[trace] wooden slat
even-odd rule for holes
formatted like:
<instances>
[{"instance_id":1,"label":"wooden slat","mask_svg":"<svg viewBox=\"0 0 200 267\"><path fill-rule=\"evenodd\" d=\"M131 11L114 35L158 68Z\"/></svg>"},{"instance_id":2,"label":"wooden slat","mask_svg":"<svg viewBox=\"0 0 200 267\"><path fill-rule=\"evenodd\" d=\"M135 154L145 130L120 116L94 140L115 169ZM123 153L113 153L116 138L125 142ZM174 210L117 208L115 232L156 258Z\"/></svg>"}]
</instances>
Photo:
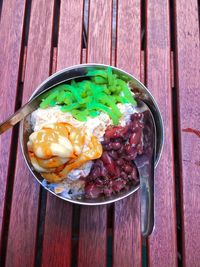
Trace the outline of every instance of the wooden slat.
<instances>
[{"instance_id":1,"label":"wooden slat","mask_svg":"<svg viewBox=\"0 0 200 267\"><path fill-rule=\"evenodd\" d=\"M117 33L117 44L116 63L117 67L121 68L135 76L136 78L140 79L140 69L141 39L140 35L141 27L141 16L140 12L141 2L140 0L132 0L128 1L118 0L118 10Z\"/></svg>"},{"instance_id":2,"label":"wooden slat","mask_svg":"<svg viewBox=\"0 0 200 267\"><path fill-rule=\"evenodd\" d=\"M141 250L140 216L140 193L139 191L126 199L115 203L114 216L114 228L113 235L114 233L113 250L113 266L118 267L124 266L128 267L133 266L141 266L142 263ZM117 59L116 61L117 67L124 69L138 78L140 78L140 57L141 59L140 23L141 19L140 12L140 0L125 1L119 0L118 3L118 11L117 34L117 48L116 55Z\"/></svg>"},{"instance_id":3,"label":"wooden slat","mask_svg":"<svg viewBox=\"0 0 200 267\"><path fill-rule=\"evenodd\" d=\"M17 0L4 0L2 8L2 12L0 28L0 77L0 120L1 122L14 112L15 106L15 100L17 91L19 75L19 70L22 41L22 36L23 26L25 7L25 1ZM0 193L0 259L1 257L1 253L2 237L5 203L6 205L5 201L7 184L9 178L8 175L8 168L10 155L11 139L12 131L10 131L1 136L0 137L0 153L1 157L0 162L0 182L1 186Z\"/></svg>"},{"instance_id":4,"label":"wooden slat","mask_svg":"<svg viewBox=\"0 0 200 267\"><path fill-rule=\"evenodd\" d=\"M83 0L72 1L69 0L65 1L61 1L60 19L59 24L59 30L58 49L57 70L78 64L81 62L81 58L82 52L81 47L82 43L83 13Z\"/></svg>"},{"instance_id":5,"label":"wooden slat","mask_svg":"<svg viewBox=\"0 0 200 267\"><path fill-rule=\"evenodd\" d=\"M38 184L30 174L23 159L19 146L18 145L16 168L14 183L12 203L11 209L9 230L7 251L6 266L14 267L29 266L34 266L36 240L39 197L40 189ZM26 102L37 85L39 85L44 79L48 77L50 70L49 68L50 64L51 44L52 34L53 19L54 1L44 0L46 1L38 1L34 0L32 3L30 26L27 55L24 86L23 102Z\"/></svg>"},{"instance_id":6,"label":"wooden slat","mask_svg":"<svg viewBox=\"0 0 200 267\"><path fill-rule=\"evenodd\" d=\"M146 72L147 86L154 96L157 101L161 111L163 118L165 134L165 142L162 157L156 170L155 177L155 227L153 232L148 241L148 266L152 267L153 266L172 267L177 266L176 223L175 196L174 164L173 161L173 141L172 108L171 83L170 70L170 33L169 10L169 1L164 1L148 0L146 8L147 8L147 15L146 19L147 23L146 66Z\"/></svg>"},{"instance_id":7,"label":"wooden slat","mask_svg":"<svg viewBox=\"0 0 200 267\"><path fill-rule=\"evenodd\" d=\"M111 38L112 24L112 1L110 0L101 0L103 1L97 0L91 0L89 6L89 14L88 37L87 61L89 63L99 63L110 64L111 62L111 52L112 42Z\"/></svg>"},{"instance_id":8,"label":"wooden slat","mask_svg":"<svg viewBox=\"0 0 200 267\"><path fill-rule=\"evenodd\" d=\"M65 267L70 266L71 262L71 249L72 227L72 205L64 201L57 198L49 193L47 199L46 213L43 245L42 264L43 267L47 266L48 267L54 266ZM73 1L68 0L66 1L61 1L60 14L60 18L59 35L57 53L57 70L70 66L74 64L79 64L81 59L82 22L83 12L83 0Z\"/></svg>"},{"instance_id":9,"label":"wooden slat","mask_svg":"<svg viewBox=\"0 0 200 267\"><path fill-rule=\"evenodd\" d=\"M200 166L199 162L200 140L197 134L190 132L184 131L184 129L191 128L191 129L200 131L200 114L199 110L200 88L200 55L199 32L198 9L197 1L189 0L185 1L175 1L175 7L176 45L176 75L175 80L178 91L179 99L180 134L180 153L181 176L182 211L182 246L183 266L189 267L192 266L199 266L200 262L200 248L199 244L200 238L200 229L199 225L200 219L200 195L199 191L200 185Z\"/></svg>"},{"instance_id":10,"label":"wooden slat","mask_svg":"<svg viewBox=\"0 0 200 267\"><path fill-rule=\"evenodd\" d=\"M107 210L106 206L98 207L81 207L80 218L79 244L78 259L78 267L91 267L95 266L102 267L106 266L106 250L107 228ZM88 47L87 52L87 61L90 62L110 64L111 60L111 32L112 4L112 0L94 0L90 1L89 16Z\"/></svg>"},{"instance_id":11,"label":"wooden slat","mask_svg":"<svg viewBox=\"0 0 200 267\"><path fill-rule=\"evenodd\" d=\"M80 219L79 242L78 265L79 267L83 267L87 266L88 267L95 266L102 267L106 266L106 246L107 224L107 207L81 207Z\"/></svg>"},{"instance_id":12,"label":"wooden slat","mask_svg":"<svg viewBox=\"0 0 200 267\"><path fill-rule=\"evenodd\" d=\"M141 266L142 262L141 248L142 244L141 245L140 222L140 196L139 191L133 195L115 204L114 216L113 247L113 266L115 267L125 266L129 267L134 266Z\"/></svg>"},{"instance_id":13,"label":"wooden slat","mask_svg":"<svg viewBox=\"0 0 200 267\"><path fill-rule=\"evenodd\" d=\"M42 267L49 266L70 266L71 260L71 242L72 220L72 204L66 203L62 200L57 198L48 192L47 202L45 222L45 226L43 243L42 260Z\"/></svg>"}]
</instances>

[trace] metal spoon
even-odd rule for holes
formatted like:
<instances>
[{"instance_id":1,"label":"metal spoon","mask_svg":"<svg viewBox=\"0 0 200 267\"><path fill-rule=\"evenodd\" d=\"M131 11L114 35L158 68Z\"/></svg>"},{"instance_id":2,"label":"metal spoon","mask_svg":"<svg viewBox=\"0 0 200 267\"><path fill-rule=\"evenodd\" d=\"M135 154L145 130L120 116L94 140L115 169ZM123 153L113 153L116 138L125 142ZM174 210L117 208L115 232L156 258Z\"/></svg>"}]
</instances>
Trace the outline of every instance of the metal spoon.
<instances>
[{"instance_id":1,"label":"metal spoon","mask_svg":"<svg viewBox=\"0 0 200 267\"><path fill-rule=\"evenodd\" d=\"M154 226L154 169L156 145L156 131L155 124L152 113L146 104L142 101L137 99L138 106L136 108L136 112L143 113L144 117L143 118L144 122L143 137L143 142L144 150L142 155L138 155L134 161L139 173L140 181L140 189L141 195L140 199L141 215L141 231L143 236L146 237L151 234Z\"/></svg>"}]
</instances>

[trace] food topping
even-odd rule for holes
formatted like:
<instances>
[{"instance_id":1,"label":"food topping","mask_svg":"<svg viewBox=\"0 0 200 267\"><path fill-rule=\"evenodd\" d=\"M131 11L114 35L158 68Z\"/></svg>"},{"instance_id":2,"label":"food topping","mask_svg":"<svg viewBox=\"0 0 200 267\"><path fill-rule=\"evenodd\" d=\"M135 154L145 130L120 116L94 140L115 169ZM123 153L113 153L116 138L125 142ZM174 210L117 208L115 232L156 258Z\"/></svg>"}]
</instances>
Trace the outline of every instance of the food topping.
<instances>
[{"instance_id":1,"label":"food topping","mask_svg":"<svg viewBox=\"0 0 200 267\"><path fill-rule=\"evenodd\" d=\"M113 74L111 68L109 68L106 71L102 70L90 70L87 74L89 80L84 80L79 82L73 81L69 84L62 84L55 87L54 89L47 93L40 105L41 108L53 107L59 105L62 112L70 112L73 116L75 118L80 121L87 121L88 116L93 118L99 115L101 111L105 112L112 120L114 125L117 125L122 114L121 113L116 103L124 103L122 104L131 103L132 105L136 105L136 102L126 82L120 78L117 74Z\"/></svg>"},{"instance_id":2,"label":"food topping","mask_svg":"<svg viewBox=\"0 0 200 267\"><path fill-rule=\"evenodd\" d=\"M79 167L86 162L90 160L96 159L100 157L102 153L102 147L97 138L92 135L87 133L84 128L76 128L69 124L65 123L56 123L54 124L47 125L40 130L41 131L33 132L29 137L28 148L31 161L35 169L40 172L45 179L50 182L59 182L66 178L68 173L74 169Z\"/></svg>"},{"instance_id":3,"label":"food topping","mask_svg":"<svg viewBox=\"0 0 200 267\"><path fill-rule=\"evenodd\" d=\"M35 170L39 172L44 179L42 183L51 190L67 198L75 197L73 198L84 197L92 199L102 196L108 197L130 187L139 183L138 173L133 161L137 156L143 153L143 129L144 125L143 114L134 112L137 104L129 87L129 82L123 75L116 71L113 73L111 67L106 70L94 69L89 70L84 80L74 80L56 86L45 94L39 108L31 114L31 121L33 132L29 137L28 145L28 149L31 162Z\"/></svg>"}]
</instances>

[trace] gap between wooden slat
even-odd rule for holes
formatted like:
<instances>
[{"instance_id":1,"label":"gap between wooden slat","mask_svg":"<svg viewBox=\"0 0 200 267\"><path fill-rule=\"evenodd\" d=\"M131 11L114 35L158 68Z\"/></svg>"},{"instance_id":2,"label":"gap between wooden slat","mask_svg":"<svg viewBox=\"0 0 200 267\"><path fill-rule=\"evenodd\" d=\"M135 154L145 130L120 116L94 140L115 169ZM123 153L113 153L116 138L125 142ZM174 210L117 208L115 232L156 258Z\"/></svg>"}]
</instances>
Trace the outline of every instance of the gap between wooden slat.
<instances>
[{"instance_id":1,"label":"gap between wooden slat","mask_svg":"<svg viewBox=\"0 0 200 267\"><path fill-rule=\"evenodd\" d=\"M60 16L60 3L61 5L60 1L62 0L55 0L54 14L53 29L53 37L52 42L53 48L57 47L58 45L58 36L59 32ZM53 69L52 68L52 73L54 73Z\"/></svg>"},{"instance_id":2,"label":"gap between wooden slat","mask_svg":"<svg viewBox=\"0 0 200 267\"><path fill-rule=\"evenodd\" d=\"M46 189L42 188L40 190L40 196L38 210L39 210L38 215L38 221L37 234L36 247L35 262L35 266L37 267L41 266L41 261L43 245L43 239L44 229L45 217L46 207L47 193Z\"/></svg>"},{"instance_id":3,"label":"gap between wooden slat","mask_svg":"<svg viewBox=\"0 0 200 267\"><path fill-rule=\"evenodd\" d=\"M173 119L173 131L174 137L173 135L174 141L173 139L174 147L174 171L175 175L176 195L176 206L177 226L177 250L178 262L178 266L182 266L182 249L181 228L181 201L180 196L181 198L180 191L180 176L179 169L180 171L179 154L179 141L180 135L178 127L179 123L178 116L178 110L179 112L177 100L178 102L178 94L176 84L176 82L174 88L172 88L172 99Z\"/></svg>"},{"instance_id":4,"label":"gap between wooden slat","mask_svg":"<svg viewBox=\"0 0 200 267\"><path fill-rule=\"evenodd\" d=\"M180 178L179 171L180 167L179 160L179 137L180 139L178 124L179 126L178 117L178 94L176 85L175 80L175 74L176 68L175 63L176 65L175 58L175 30L174 7L174 1L170 0L169 4L170 4L169 12L170 22L169 20L170 26L170 50L171 48L170 57L170 76L171 80L172 96L172 102L173 124L173 138L174 160L174 167L175 183L176 205L176 216L177 244L177 252L178 266L182 266L182 246L181 227L182 229L181 220L181 201L180 196L181 198L180 191Z\"/></svg>"},{"instance_id":5,"label":"gap between wooden slat","mask_svg":"<svg viewBox=\"0 0 200 267\"><path fill-rule=\"evenodd\" d=\"M83 24L83 29L82 44L82 48L87 48L87 42L88 28L88 24L89 20L88 22L89 15L88 17L89 11L89 0L84 0L84 9Z\"/></svg>"},{"instance_id":6,"label":"gap between wooden slat","mask_svg":"<svg viewBox=\"0 0 200 267\"><path fill-rule=\"evenodd\" d=\"M140 80L144 85L145 81L145 53L142 49L141 54L141 58L140 73Z\"/></svg>"},{"instance_id":7,"label":"gap between wooden slat","mask_svg":"<svg viewBox=\"0 0 200 267\"><path fill-rule=\"evenodd\" d=\"M78 250L79 233L80 223L80 205L73 205L72 223L72 243L71 262L71 266L73 267L77 266L77 262L78 256L77 258Z\"/></svg>"},{"instance_id":8,"label":"gap between wooden slat","mask_svg":"<svg viewBox=\"0 0 200 267\"><path fill-rule=\"evenodd\" d=\"M1 18L1 14L2 10L3 0L0 0L0 20Z\"/></svg>"},{"instance_id":9,"label":"gap between wooden slat","mask_svg":"<svg viewBox=\"0 0 200 267\"><path fill-rule=\"evenodd\" d=\"M171 51L170 56L170 60L171 74L171 87L174 88L175 87L174 80L174 53L175 52Z\"/></svg>"},{"instance_id":10,"label":"gap between wooden slat","mask_svg":"<svg viewBox=\"0 0 200 267\"><path fill-rule=\"evenodd\" d=\"M141 50L145 50L146 48L146 38L145 34L146 28L145 10L146 2L148 0L141 0Z\"/></svg>"},{"instance_id":11,"label":"gap between wooden slat","mask_svg":"<svg viewBox=\"0 0 200 267\"><path fill-rule=\"evenodd\" d=\"M24 45L22 53L23 53L23 57L22 70L20 79L22 83L24 82L25 72L26 65L27 51L27 47L29 32L30 24L31 8L32 4L32 0L30 0L26 2L26 13L24 19L24 27L25 27L23 35L24 35Z\"/></svg>"}]
</instances>

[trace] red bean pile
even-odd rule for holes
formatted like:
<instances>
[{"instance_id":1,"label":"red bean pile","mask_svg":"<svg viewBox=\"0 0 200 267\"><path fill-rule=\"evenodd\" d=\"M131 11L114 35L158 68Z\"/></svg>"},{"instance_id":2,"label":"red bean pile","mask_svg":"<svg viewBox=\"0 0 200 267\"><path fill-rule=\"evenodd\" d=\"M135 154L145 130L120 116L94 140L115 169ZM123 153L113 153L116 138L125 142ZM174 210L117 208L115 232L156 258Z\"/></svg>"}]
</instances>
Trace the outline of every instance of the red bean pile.
<instances>
[{"instance_id":1,"label":"red bean pile","mask_svg":"<svg viewBox=\"0 0 200 267\"><path fill-rule=\"evenodd\" d=\"M125 127L119 126L112 126L108 127L105 133L103 143L102 141L103 151L101 158L96 159L89 174L85 179L86 183L85 188L85 196L88 198L96 198L103 195L110 196L119 192L124 189L128 189L131 185L135 185L139 183L138 175L137 170L133 162L137 155L143 153L143 149L142 132L144 126L143 121L143 114L139 113L131 114L131 120Z\"/></svg>"}]
</instances>

